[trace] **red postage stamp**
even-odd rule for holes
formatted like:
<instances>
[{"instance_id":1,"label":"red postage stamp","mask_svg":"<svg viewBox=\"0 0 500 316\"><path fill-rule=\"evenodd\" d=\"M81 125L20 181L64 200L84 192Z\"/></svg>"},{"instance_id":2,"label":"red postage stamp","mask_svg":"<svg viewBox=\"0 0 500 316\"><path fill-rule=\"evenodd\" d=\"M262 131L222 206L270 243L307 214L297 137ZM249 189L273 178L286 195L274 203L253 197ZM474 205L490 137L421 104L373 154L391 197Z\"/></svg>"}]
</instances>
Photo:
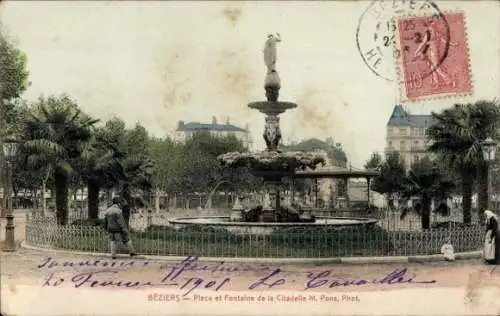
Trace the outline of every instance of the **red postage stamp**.
<instances>
[{"instance_id":1,"label":"red postage stamp","mask_svg":"<svg viewBox=\"0 0 500 316\"><path fill-rule=\"evenodd\" d=\"M399 49L400 53L397 64L401 91L404 99L408 101L416 101L441 96L466 95L472 93L473 86L471 78L469 55L466 34L465 22L463 13L450 13L439 16L411 17L397 19Z\"/></svg>"}]
</instances>

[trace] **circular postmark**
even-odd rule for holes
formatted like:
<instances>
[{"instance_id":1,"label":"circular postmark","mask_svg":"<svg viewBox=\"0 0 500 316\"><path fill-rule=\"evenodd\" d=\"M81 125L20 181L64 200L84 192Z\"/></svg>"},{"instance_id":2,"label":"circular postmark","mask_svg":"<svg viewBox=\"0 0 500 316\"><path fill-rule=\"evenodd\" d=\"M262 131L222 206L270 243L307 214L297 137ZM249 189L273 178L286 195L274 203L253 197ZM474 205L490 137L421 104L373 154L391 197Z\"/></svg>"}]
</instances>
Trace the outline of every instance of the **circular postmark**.
<instances>
[{"instance_id":1,"label":"circular postmark","mask_svg":"<svg viewBox=\"0 0 500 316\"><path fill-rule=\"evenodd\" d=\"M420 1L412 0L395 0L389 1L373 0L360 17L356 31L356 42L358 50L363 61L366 65L375 75L388 81L395 81L395 59L400 59L403 54L411 53L415 56L420 55L419 59L426 54L425 41L434 40L429 37L434 33L428 31L437 26L442 30L440 39L442 43L435 61L430 66L424 77L432 74L442 63L447 57L450 39L450 28L444 15L433 1L427 0ZM422 23L416 23L415 17L422 17ZM420 46L419 51L409 52ZM405 17L414 17L406 20ZM401 38L396 37L400 34Z\"/></svg>"}]
</instances>

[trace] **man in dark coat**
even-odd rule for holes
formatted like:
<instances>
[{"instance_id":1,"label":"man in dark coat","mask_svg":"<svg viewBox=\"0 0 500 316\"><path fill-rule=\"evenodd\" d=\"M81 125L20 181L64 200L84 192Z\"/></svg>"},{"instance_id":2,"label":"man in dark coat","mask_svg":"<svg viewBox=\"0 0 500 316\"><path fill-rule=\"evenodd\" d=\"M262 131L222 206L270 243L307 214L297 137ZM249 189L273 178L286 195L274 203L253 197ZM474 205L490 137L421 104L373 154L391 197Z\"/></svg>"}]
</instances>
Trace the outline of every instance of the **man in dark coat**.
<instances>
[{"instance_id":1,"label":"man in dark coat","mask_svg":"<svg viewBox=\"0 0 500 316\"><path fill-rule=\"evenodd\" d=\"M122 242L127 248L129 252L130 256L135 256L135 251L132 244L130 237L130 233L129 228L123 216L119 198L115 197L112 201L112 205L104 212L104 227L108 233L110 238L110 247L112 258L116 260L116 253L118 242Z\"/></svg>"}]
</instances>

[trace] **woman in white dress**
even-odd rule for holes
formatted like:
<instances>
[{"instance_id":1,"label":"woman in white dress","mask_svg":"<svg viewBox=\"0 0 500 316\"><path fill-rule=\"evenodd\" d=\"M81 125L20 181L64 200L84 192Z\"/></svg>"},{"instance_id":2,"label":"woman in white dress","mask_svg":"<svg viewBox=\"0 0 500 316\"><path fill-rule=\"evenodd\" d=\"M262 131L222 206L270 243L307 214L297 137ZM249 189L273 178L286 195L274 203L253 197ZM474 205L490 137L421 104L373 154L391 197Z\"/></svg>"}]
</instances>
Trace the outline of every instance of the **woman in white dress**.
<instances>
[{"instance_id":1,"label":"woman in white dress","mask_svg":"<svg viewBox=\"0 0 500 316\"><path fill-rule=\"evenodd\" d=\"M498 227L498 216L488 209L484 212L486 219L486 232L484 250L484 258L487 264L500 264L500 247Z\"/></svg>"}]
</instances>

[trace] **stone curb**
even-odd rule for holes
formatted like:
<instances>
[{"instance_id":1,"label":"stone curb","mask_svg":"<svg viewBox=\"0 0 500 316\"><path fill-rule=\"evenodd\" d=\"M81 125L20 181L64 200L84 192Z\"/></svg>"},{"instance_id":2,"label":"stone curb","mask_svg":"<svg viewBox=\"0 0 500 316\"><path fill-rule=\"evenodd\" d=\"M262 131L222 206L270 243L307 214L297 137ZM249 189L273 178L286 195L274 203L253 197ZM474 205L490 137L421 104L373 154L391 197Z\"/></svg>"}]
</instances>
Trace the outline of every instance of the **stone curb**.
<instances>
[{"instance_id":1,"label":"stone curb","mask_svg":"<svg viewBox=\"0 0 500 316\"><path fill-rule=\"evenodd\" d=\"M326 258L242 258L204 257L198 259L202 262L217 262L252 263L287 264L349 264L356 265L363 264L414 263L442 261L446 261L443 255L438 254L436 255L403 256L371 257L348 257ZM20 247L41 252L52 252L64 254L82 255L104 257L110 257L110 253L102 253L75 251L64 250L32 246L23 241ZM139 255L138 258L154 261L180 261L186 258L186 256L161 256ZM479 259L483 256L481 251L474 251L470 252L455 253L456 260Z\"/></svg>"}]
</instances>

